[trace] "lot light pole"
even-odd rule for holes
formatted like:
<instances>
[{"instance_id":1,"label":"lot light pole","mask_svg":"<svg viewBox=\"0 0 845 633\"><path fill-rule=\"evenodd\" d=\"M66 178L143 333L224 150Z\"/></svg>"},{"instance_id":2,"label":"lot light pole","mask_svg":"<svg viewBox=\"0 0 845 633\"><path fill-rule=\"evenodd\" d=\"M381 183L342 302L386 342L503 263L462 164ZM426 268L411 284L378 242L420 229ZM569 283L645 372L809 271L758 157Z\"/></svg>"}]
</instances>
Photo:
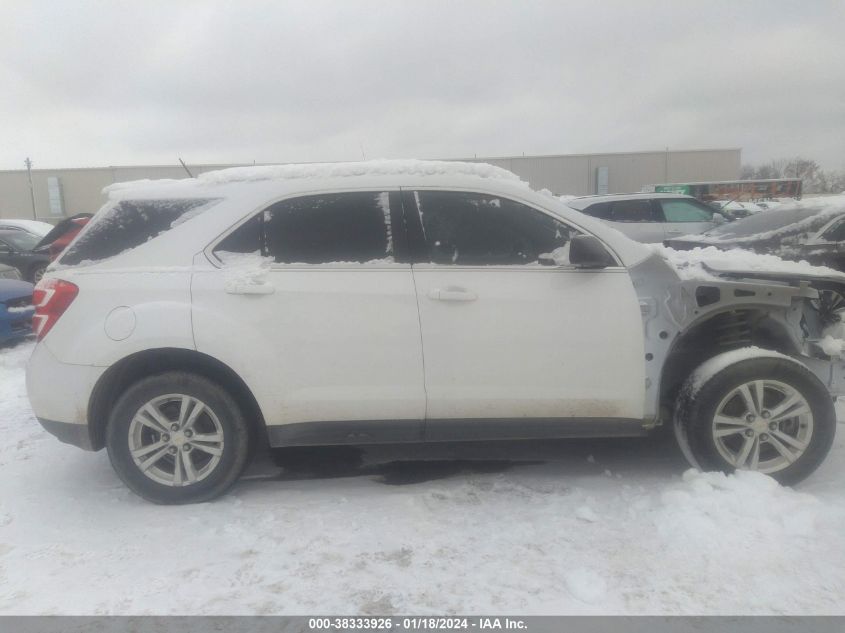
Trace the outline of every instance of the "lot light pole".
<instances>
[{"instance_id":1,"label":"lot light pole","mask_svg":"<svg viewBox=\"0 0 845 633\"><path fill-rule=\"evenodd\" d=\"M33 217L34 220L37 220L36 204L31 172L32 164L31 160L28 156L25 160L25 165L27 169L28 180L31 197L31 201Z\"/></svg>"}]
</instances>

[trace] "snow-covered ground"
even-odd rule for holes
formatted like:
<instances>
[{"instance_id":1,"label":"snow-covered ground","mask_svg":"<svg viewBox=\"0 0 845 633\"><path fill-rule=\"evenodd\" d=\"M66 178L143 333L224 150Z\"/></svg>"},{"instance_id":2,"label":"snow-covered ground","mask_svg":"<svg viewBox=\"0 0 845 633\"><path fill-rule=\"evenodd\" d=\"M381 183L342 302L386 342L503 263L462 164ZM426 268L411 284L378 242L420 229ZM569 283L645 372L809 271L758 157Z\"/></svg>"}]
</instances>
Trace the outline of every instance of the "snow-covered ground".
<instances>
[{"instance_id":1,"label":"snow-covered ground","mask_svg":"<svg viewBox=\"0 0 845 633\"><path fill-rule=\"evenodd\" d=\"M31 342L0 352L0 614L200 614L407 613L845 614L845 433L841 433L825 466L796 490L780 487L769 478L749 472L732 477L689 472L669 438L388 448L367 451L359 465L353 449L291 451L274 456L289 467L283 470L262 462L224 498L213 503L180 507L156 507L130 494L112 472L105 453L90 454L60 443L39 428L27 405L23 372Z\"/></svg>"}]
</instances>

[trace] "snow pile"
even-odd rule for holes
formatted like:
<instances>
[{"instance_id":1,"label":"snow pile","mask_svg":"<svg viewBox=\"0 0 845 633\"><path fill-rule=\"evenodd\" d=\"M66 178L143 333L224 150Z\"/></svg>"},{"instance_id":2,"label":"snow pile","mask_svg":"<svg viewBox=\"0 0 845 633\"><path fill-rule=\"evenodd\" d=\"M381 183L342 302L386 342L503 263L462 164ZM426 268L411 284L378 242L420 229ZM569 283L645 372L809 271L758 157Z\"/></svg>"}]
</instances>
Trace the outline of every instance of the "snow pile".
<instances>
[{"instance_id":1,"label":"snow pile","mask_svg":"<svg viewBox=\"0 0 845 633\"><path fill-rule=\"evenodd\" d=\"M828 267L812 265L805 261L789 261L774 255L761 254L739 249L724 251L714 247L697 247L690 250L677 250L658 244L651 244L651 248L674 267L682 279L693 280L714 280L714 275L703 268L704 264L719 272L753 272L779 274L777 273L831 277L838 278L845 282L845 274Z\"/></svg>"},{"instance_id":2,"label":"snow pile","mask_svg":"<svg viewBox=\"0 0 845 633\"><path fill-rule=\"evenodd\" d=\"M297 164L238 167L206 172L198 176L197 180L202 183L217 184L236 182L287 179L316 178L336 178L366 176L466 176L522 182L517 175L509 171L489 164L452 161L420 160L413 159L391 160L381 159L368 161L352 162Z\"/></svg>"}]
</instances>

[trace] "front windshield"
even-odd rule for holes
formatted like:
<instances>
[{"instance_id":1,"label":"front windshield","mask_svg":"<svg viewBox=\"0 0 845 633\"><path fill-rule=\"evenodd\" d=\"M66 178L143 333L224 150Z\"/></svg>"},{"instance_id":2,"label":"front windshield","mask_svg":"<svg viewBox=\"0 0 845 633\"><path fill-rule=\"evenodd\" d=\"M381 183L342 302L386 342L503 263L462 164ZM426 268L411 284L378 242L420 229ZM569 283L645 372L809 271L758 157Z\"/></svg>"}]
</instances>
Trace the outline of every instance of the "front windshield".
<instances>
[{"instance_id":1,"label":"front windshield","mask_svg":"<svg viewBox=\"0 0 845 633\"><path fill-rule=\"evenodd\" d=\"M12 246L17 250L22 251L29 251L33 249L40 239L22 231L15 231L13 232L6 232L0 237L3 241Z\"/></svg>"},{"instance_id":2,"label":"front windshield","mask_svg":"<svg viewBox=\"0 0 845 633\"><path fill-rule=\"evenodd\" d=\"M771 232L801 222L821 213L822 209L818 207L800 208L793 207L789 208L780 208L761 212L733 222L722 224L706 232L705 235L717 237L721 239L739 238Z\"/></svg>"}]
</instances>

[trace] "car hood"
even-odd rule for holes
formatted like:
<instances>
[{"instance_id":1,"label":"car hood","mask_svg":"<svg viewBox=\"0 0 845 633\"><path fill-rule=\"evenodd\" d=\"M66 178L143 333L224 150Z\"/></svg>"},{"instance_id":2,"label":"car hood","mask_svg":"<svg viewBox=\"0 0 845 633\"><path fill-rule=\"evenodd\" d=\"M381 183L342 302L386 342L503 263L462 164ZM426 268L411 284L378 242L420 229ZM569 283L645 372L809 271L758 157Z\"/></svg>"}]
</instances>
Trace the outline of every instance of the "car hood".
<instances>
[{"instance_id":1,"label":"car hood","mask_svg":"<svg viewBox=\"0 0 845 633\"><path fill-rule=\"evenodd\" d=\"M32 294L34 286L30 283L18 280L0 280L0 302L12 299L23 297Z\"/></svg>"}]
</instances>

